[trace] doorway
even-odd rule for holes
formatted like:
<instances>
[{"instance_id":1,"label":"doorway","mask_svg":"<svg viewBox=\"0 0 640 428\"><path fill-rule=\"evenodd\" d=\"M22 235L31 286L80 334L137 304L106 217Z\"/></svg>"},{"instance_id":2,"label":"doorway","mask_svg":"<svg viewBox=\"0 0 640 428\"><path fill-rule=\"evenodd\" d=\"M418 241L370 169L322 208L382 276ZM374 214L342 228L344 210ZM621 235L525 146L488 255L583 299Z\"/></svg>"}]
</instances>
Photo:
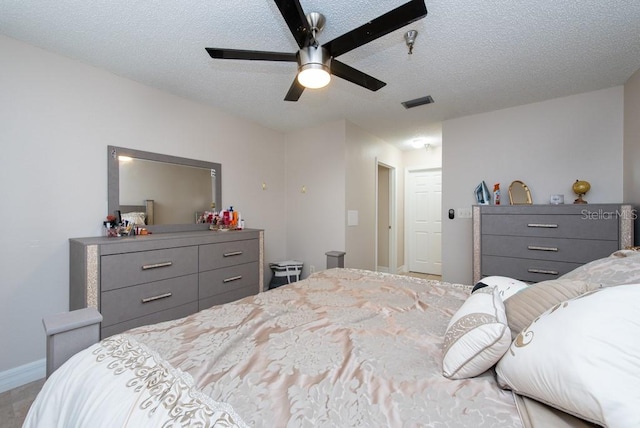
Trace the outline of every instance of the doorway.
<instances>
[{"instance_id":1,"label":"doorway","mask_svg":"<svg viewBox=\"0 0 640 428\"><path fill-rule=\"evenodd\" d=\"M442 271L441 240L442 232L442 169L430 169L408 170L406 176L406 234L405 238L406 246L406 258L408 262L408 271L413 272L436 275L441 275Z\"/></svg>"},{"instance_id":2,"label":"doorway","mask_svg":"<svg viewBox=\"0 0 640 428\"><path fill-rule=\"evenodd\" d=\"M387 272L396 273L397 269L397 262L395 220L396 216L395 209L395 168L377 161L376 159L376 239L375 248L376 270L382 272Z\"/></svg>"}]
</instances>

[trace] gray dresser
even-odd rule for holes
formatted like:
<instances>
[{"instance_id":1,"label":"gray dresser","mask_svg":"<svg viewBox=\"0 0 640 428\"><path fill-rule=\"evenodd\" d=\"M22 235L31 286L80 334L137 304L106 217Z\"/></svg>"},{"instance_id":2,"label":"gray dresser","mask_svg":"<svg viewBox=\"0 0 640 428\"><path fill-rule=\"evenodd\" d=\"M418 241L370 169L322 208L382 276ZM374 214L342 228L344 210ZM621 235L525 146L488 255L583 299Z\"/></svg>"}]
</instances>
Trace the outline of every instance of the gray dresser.
<instances>
[{"instance_id":1,"label":"gray dresser","mask_svg":"<svg viewBox=\"0 0 640 428\"><path fill-rule=\"evenodd\" d=\"M590 261L609 256L613 251L633 245L633 220L634 214L631 205L611 204L534 205L473 206L473 278L474 284L483 277L495 275L510 277L528 282L537 282L556 278Z\"/></svg>"},{"instance_id":2,"label":"gray dresser","mask_svg":"<svg viewBox=\"0 0 640 428\"><path fill-rule=\"evenodd\" d=\"M70 239L70 310L93 307L102 313L101 337L105 337L139 326L179 318L218 304L225 303L263 291L264 241L262 230L249 230L217 232L206 231L156 234L144 236L113 238L102 237Z\"/></svg>"}]
</instances>

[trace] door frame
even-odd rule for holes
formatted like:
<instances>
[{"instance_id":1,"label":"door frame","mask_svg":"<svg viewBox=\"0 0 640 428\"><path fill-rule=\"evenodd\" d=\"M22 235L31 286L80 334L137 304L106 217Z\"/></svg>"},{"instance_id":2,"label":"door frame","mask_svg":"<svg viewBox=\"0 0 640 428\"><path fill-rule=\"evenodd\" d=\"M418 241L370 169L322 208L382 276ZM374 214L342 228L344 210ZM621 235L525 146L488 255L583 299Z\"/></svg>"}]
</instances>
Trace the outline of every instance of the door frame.
<instances>
[{"instance_id":1,"label":"door frame","mask_svg":"<svg viewBox=\"0 0 640 428\"><path fill-rule=\"evenodd\" d=\"M375 224L374 265L378 271L378 244L379 240L378 231L378 209L380 204L378 182L379 178L378 167L383 167L389 170L389 220L391 228L389 231L389 273L397 273L397 224L396 171L395 167L380 161L376 156L375 161Z\"/></svg>"},{"instance_id":2,"label":"door frame","mask_svg":"<svg viewBox=\"0 0 640 428\"><path fill-rule=\"evenodd\" d=\"M405 169L404 192L405 197L404 200L405 224L404 231L404 257L403 272L410 272L410 238L411 240L408 214L409 216L409 198L410 200L409 178L411 174L424 171L440 171L442 177L442 167L414 166ZM442 245L440 250L442 254ZM441 219L442 217L442 211L441 213Z\"/></svg>"}]
</instances>

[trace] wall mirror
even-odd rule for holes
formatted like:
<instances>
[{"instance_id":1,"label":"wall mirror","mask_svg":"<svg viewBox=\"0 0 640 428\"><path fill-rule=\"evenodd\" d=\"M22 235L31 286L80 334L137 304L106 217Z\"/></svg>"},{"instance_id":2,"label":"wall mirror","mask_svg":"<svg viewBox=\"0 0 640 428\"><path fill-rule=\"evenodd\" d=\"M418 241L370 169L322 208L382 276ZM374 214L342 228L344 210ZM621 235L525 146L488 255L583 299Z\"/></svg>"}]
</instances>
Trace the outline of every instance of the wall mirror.
<instances>
[{"instance_id":1,"label":"wall mirror","mask_svg":"<svg viewBox=\"0 0 640 428\"><path fill-rule=\"evenodd\" d=\"M526 184L519 180L516 180L511 183L508 190L510 202L511 205L528 205L532 204L532 200L530 191Z\"/></svg>"},{"instance_id":2,"label":"wall mirror","mask_svg":"<svg viewBox=\"0 0 640 428\"><path fill-rule=\"evenodd\" d=\"M208 224L196 224L198 215L207 210L211 210L213 202L218 210L222 207L221 188L221 164L178 157L113 146L108 146L108 211L112 214L119 210L123 215L144 212L149 230L156 232L171 232L206 229Z\"/></svg>"}]
</instances>

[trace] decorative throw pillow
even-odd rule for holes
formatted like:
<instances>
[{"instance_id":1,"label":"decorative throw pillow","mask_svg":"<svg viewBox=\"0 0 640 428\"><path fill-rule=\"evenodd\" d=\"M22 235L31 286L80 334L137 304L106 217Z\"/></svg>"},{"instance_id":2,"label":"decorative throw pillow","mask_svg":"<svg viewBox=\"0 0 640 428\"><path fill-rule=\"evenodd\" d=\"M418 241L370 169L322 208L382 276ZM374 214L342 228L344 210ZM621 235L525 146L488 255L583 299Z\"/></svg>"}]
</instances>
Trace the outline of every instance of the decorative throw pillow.
<instances>
[{"instance_id":1,"label":"decorative throw pillow","mask_svg":"<svg viewBox=\"0 0 640 428\"><path fill-rule=\"evenodd\" d=\"M122 212L121 217L123 221L127 221L134 224L135 225L144 226L146 222L146 213L142 212L130 212L128 213L123 213Z\"/></svg>"},{"instance_id":2,"label":"decorative throw pillow","mask_svg":"<svg viewBox=\"0 0 640 428\"><path fill-rule=\"evenodd\" d=\"M481 279L473 288L472 293L481 288L488 286L498 288L499 294L503 301L507 299L514 294L528 286L526 283L512 278L501 276L489 276Z\"/></svg>"},{"instance_id":3,"label":"decorative throw pillow","mask_svg":"<svg viewBox=\"0 0 640 428\"><path fill-rule=\"evenodd\" d=\"M484 372L493 366L503 355L507 350L511 342L510 332L507 325L503 302L499 295L499 291L491 287L485 287L471 294L451 319L447 328L444 339L443 368L443 375L448 378L459 379L474 377Z\"/></svg>"},{"instance_id":4,"label":"decorative throw pillow","mask_svg":"<svg viewBox=\"0 0 640 428\"><path fill-rule=\"evenodd\" d=\"M640 427L640 344L640 284L605 288L588 293L557 305L546 312L520 333L496 368L499 384L520 394L532 398L589 421L608 427Z\"/></svg>"},{"instance_id":5,"label":"decorative throw pillow","mask_svg":"<svg viewBox=\"0 0 640 428\"><path fill-rule=\"evenodd\" d=\"M512 296L504 302L509 327L511 331L512 338L514 338L536 318L544 312L555 305L566 300L576 297L590 291L601 288L599 284L577 280L558 279L540 282L531 285Z\"/></svg>"},{"instance_id":6,"label":"decorative throw pillow","mask_svg":"<svg viewBox=\"0 0 640 428\"><path fill-rule=\"evenodd\" d=\"M613 253L611 256L593 261L579 267L561 277L563 279L581 280L599 283L603 286L609 286L625 284L640 283L640 252L629 250L620 250Z\"/></svg>"}]
</instances>

